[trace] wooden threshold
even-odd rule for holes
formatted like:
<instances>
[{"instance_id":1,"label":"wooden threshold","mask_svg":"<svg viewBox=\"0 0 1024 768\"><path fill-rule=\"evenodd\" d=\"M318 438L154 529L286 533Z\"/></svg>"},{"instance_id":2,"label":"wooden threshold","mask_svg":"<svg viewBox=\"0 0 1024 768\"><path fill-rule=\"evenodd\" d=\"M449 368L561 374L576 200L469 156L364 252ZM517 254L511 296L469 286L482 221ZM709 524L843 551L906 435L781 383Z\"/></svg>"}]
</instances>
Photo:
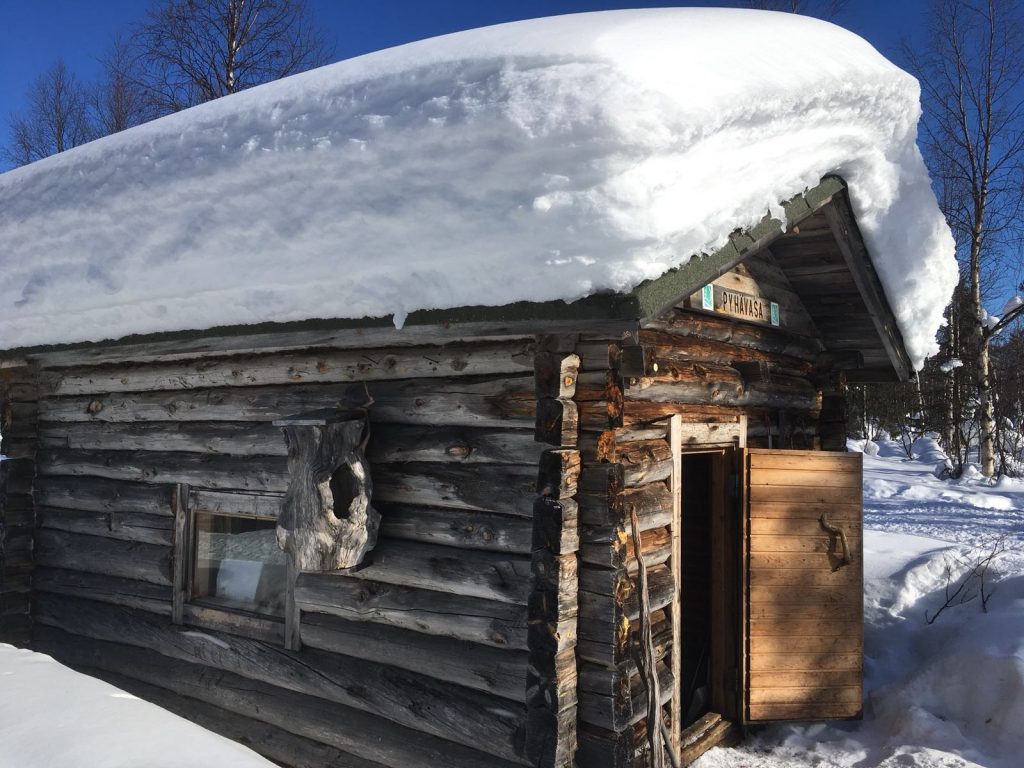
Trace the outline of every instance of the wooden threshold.
<instances>
[{"instance_id":1,"label":"wooden threshold","mask_svg":"<svg viewBox=\"0 0 1024 768\"><path fill-rule=\"evenodd\" d=\"M717 746L732 746L740 742L741 732L739 727L736 723L723 718L721 714L714 712L710 712L682 731L680 742L680 764L685 767L695 761L708 750Z\"/></svg>"}]
</instances>

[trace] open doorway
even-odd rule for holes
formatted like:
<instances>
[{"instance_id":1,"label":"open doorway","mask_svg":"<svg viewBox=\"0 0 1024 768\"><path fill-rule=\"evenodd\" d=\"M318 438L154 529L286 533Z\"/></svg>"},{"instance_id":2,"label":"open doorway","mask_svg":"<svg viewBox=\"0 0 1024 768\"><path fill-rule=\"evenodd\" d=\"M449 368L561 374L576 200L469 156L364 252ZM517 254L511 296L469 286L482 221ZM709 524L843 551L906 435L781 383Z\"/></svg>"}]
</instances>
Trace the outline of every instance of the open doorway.
<instances>
[{"instance_id":1,"label":"open doorway","mask_svg":"<svg viewBox=\"0 0 1024 768\"><path fill-rule=\"evenodd\" d=\"M736 500L730 491L730 481L735 475L736 454L732 448L710 448L681 451L679 459L679 586L676 606L679 612L679 670L677 684L680 726L684 733L684 740L696 738L710 746L713 739L709 728L715 723L726 724L737 721L735 685L738 668L738 543L739 521ZM706 744L693 744L694 752L702 751Z\"/></svg>"},{"instance_id":2,"label":"open doorway","mask_svg":"<svg viewBox=\"0 0 1024 768\"><path fill-rule=\"evenodd\" d=\"M705 453L682 455L681 511L680 524L681 549L679 606L681 621L680 637L681 657L679 687L681 699L681 725L685 729L710 710L711 702L710 682L711 634L712 549L711 535L713 478L712 473L713 455Z\"/></svg>"}]
</instances>

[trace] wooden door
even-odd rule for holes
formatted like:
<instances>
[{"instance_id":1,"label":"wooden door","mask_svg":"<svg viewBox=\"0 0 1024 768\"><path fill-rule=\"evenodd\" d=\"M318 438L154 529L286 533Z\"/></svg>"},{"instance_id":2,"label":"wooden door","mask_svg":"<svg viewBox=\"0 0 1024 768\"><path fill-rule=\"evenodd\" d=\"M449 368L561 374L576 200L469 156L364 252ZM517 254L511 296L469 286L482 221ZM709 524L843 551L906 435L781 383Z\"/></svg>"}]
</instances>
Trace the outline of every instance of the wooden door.
<instances>
[{"instance_id":1,"label":"wooden door","mask_svg":"<svg viewBox=\"0 0 1024 768\"><path fill-rule=\"evenodd\" d=\"M742 484L741 581L743 593L741 691L743 721L748 723L787 720L856 719L862 711L863 631L862 454L856 453L747 449L742 451Z\"/></svg>"}]
</instances>

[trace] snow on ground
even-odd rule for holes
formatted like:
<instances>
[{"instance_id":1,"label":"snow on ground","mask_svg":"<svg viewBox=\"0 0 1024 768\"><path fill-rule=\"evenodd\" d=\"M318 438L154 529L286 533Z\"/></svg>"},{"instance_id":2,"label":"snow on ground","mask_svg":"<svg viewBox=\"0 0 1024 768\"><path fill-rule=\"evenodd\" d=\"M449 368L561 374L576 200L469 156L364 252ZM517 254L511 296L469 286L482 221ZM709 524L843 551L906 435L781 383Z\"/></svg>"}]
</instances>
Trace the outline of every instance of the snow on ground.
<instances>
[{"instance_id":1,"label":"snow on ground","mask_svg":"<svg viewBox=\"0 0 1024 768\"><path fill-rule=\"evenodd\" d=\"M731 231L757 223L769 210L836 173L847 181L859 223L914 362L930 352L957 275L952 237L938 209L915 139L920 112L918 83L857 36L829 23L797 15L734 9L683 8L600 12L518 22L444 36L351 59L211 102L0 175L0 349L255 322L392 316L399 327L411 310L578 298L602 291L624 291L723 243Z\"/></svg>"},{"instance_id":2,"label":"snow on ground","mask_svg":"<svg viewBox=\"0 0 1024 768\"><path fill-rule=\"evenodd\" d=\"M912 461L895 442L880 442L876 456L865 453L865 716L862 722L768 726L740 749L713 749L696 764L696 768L839 768L959 768L978 765L988 768L1019 768L1024 754L1024 482L1005 479L992 486L970 472L961 480L938 480L932 473L941 456L932 440L918 440ZM932 625L926 624L925 613L932 615L943 605L949 568L956 584L964 561L975 563L1000 539L1008 546L987 582L992 594L985 614L978 598L945 611Z\"/></svg>"},{"instance_id":3,"label":"snow on ground","mask_svg":"<svg viewBox=\"0 0 1024 768\"><path fill-rule=\"evenodd\" d=\"M215 734L169 712L103 682L73 671L47 656L0 643L0 768L195 768L206 765L221 768L273 768L273 764L243 746Z\"/></svg>"}]
</instances>

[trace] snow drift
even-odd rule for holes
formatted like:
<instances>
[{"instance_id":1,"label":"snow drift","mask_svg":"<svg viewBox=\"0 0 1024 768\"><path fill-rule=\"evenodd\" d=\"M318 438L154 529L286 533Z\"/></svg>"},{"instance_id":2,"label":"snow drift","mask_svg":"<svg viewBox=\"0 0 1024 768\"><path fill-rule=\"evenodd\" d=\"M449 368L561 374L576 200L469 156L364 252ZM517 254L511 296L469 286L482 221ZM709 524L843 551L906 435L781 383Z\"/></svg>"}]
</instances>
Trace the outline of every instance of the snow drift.
<instances>
[{"instance_id":1,"label":"snow drift","mask_svg":"<svg viewBox=\"0 0 1024 768\"><path fill-rule=\"evenodd\" d=\"M956 279L951 236L939 212L914 138L920 112L918 84L860 38L834 25L797 15L725 9L672 9L592 13L520 22L449 35L366 55L227 97L0 175L0 242L5 278L0 286L0 348L119 337L127 334L322 317L395 316L396 325L412 310L533 300L572 300L600 291L626 290L721 244L733 229L753 225L769 210L835 172L848 182L855 210L914 363L932 351L943 307Z\"/></svg>"}]
</instances>

